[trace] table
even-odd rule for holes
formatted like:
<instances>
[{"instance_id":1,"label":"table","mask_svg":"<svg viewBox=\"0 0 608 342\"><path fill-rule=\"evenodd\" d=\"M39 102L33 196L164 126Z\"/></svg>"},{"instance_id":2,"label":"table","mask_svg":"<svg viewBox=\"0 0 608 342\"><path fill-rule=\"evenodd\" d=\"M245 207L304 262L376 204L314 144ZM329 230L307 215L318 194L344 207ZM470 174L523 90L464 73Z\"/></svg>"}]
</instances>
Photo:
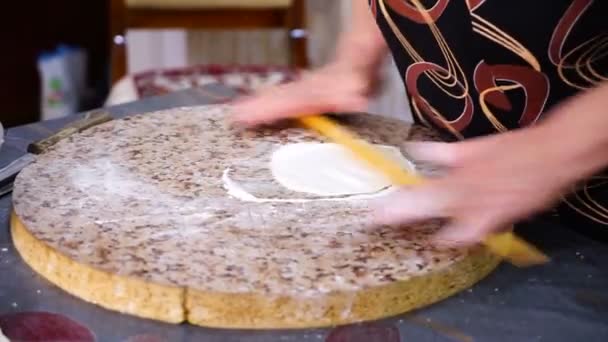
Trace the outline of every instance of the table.
<instances>
[{"instance_id":1,"label":"table","mask_svg":"<svg viewBox=\"0 0 608 342\"><path fill-rule=\"evenodd\" d=\"M326 341L331 342L384 341L551 341L608 341L608 246L585 237L565 227L554 217L537 218L521 224L517 229L519 233L551 256L552 263L539 267L520 269L504 264L473 288L440 303L413 313L381 321L336 328L289 331L250 331L209 329L187 325L170 325L119 314L89 304L69 295L42 279L23 263L12 245L8 225L11 206L11 196L4 196L0 201L0 270L4 278L0 281L0 314L29 311L55 312L70 317L91 329L99 341L137 341L132 336L139 336L141 341L265 341ZM236 96L235 92L218 85L213 85L198 89L193 89L106 109L114 116L118 117L178 106L187 106L216 103L224 97ZM8 129L5 145L0 149L0 160L13 159L22 154L28 143L50 134L78 116Z\"/></svg>"}]
</instances>

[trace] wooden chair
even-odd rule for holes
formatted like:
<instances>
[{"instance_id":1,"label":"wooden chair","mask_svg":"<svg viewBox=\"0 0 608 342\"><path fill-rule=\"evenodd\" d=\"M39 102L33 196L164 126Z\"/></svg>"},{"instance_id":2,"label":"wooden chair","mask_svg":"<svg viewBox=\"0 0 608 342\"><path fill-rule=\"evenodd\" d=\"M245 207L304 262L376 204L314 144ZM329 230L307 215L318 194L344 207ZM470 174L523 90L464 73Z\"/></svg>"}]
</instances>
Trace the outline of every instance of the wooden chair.
<instances>
[{"instance_id":1,"label":"wooden chair","mask_svg":"<svg viewBox=\"0 0 608 342\"><path fill-rule=\"evenodd\" d=\"M290 65L299 68L306 68L308 64L305 23L305 11L304 0L110 0L111 60L111 80L113 84L121 78L126 75L126 45L125 34L127 29L167 29L172 28L195 29L261 29L284 28L288 35L290 58Z\"/></svg>"}]
</instances>

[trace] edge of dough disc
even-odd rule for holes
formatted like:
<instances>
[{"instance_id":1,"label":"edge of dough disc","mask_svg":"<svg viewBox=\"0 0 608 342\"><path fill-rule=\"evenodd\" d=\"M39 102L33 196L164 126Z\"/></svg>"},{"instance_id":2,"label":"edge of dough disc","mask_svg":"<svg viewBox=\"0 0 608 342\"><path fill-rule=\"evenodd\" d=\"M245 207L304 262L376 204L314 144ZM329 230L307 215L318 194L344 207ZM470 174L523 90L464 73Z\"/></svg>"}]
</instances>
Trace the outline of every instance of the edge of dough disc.
<instances>
[{"instance_id":1,"label":"edge of dough disc","mask_svg":"<svg viewBox=\"0 0 608 342\"><path fill-rule=\"evenodd\" d=\"M30 233L25 225L13 210L10 221L13 243L24 261L35 271L52 283L67 292L83 300L100 306L107 309L140 317L172 323L181 323L186 319L183 305L185 292L183 288L159 285L128 277L111 274L74 261L63 254L50 247Z\"/></svg>"},{"instance_id":2,"label":"edge of dough disc","mask_svg":"<svg viewBox=\"0 0 608 342\"><path fill-rule=\"evenodd\" d=\"M187 321L192 324L206 327L244 329L281 329L318 328L384 318L397 315L435 303L468 288L488 275L500 263L500 259L492 255L484 249L476 249L455 264L440 271L383 286L363 289L355 292L335 292L311 297L271 296L256 294L220 293L160 285L129 277L113 275L74 261L34 237L13 210L11 217L12 238L17 251L29 266L49 281L69 293L86 301L114 311L175 324Z\"/></svg>"},{"instance_id":3,"label":"edge of dough disc","mask_svg":"<svg viewBox=\"0 0 608 342\"><path fill-rule=\"evenodd\" d=\"M500 264L500 259L483 249L476 249L455 264L440 271L383 286L367 288L354 292L336 292L310 297L294 297L290 296L272 297L255 294L229 294L187 289L186 304L189 322L196 325L238 329L286 329L319 328L380 319L399 315L440 301L470 287L492 272Z\"/></svg>"}]
</instances>

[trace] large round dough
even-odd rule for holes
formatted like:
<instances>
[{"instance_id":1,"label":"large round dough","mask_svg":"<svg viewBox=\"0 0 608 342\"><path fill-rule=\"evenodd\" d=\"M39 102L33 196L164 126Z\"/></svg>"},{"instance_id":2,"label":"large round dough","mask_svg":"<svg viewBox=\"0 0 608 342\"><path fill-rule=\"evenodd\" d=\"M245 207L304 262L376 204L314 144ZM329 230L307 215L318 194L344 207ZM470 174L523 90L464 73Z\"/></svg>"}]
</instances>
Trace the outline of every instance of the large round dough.
<instances>
[{"instance_id":1,"label":"large round dough","mask_svg":"<svg viewBox=\"0 0 608 342\"><path fill-rule=\"evenodd\" d=\"M14 212L11 221L13 243L27 264L51 282L79 298L121 312L174 323L186 321L203 326L238 328L297 328L327 326L374 319L394 315L433 303L473 284L494 269L499 260L483 249L459 250L436 250L428 242L441 222L426 222L406 227L372 226L370 196L328 197L295 192L282 186L273 178L270 166L273 153L285 145L324 141L313 132L294 127L258 130L255 134L230 128L225 122L230 113L226 105L167 110L108 122L59 142L22 171L16 179L13 196ZM432 139L428 131L392 119L355 114L343 120L357 135L370 142L403 150L405 140ZM239 195L230 181L247 196Z\"/></svg>"},{"instance_id":2,"label":"large round dough","mask_svg":"<svg viewBox=\"0 0 608 342\"><path fill-rule=\"evenodd\" d=\"M282 146L274 153L271 160L271 169L274 179L285 187L293 191L307 193L322 196L345 196L377 193L392 186L389 179L357 158L346 148L340 145L332 143L304 142ZM392 146L384 146L378 145L377 148L389 158L396 161L404 168L411 170L413 169L411 165L398 149Z\"/></svg>"}]
</instances>

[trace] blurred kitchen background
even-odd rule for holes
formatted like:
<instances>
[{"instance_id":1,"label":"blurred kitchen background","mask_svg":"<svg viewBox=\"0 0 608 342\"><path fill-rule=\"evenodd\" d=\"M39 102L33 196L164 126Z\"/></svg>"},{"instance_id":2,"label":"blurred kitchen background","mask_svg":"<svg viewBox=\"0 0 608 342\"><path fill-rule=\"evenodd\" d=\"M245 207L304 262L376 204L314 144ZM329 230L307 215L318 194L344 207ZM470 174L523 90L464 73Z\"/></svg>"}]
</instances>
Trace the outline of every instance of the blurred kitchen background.
<instances>
[{"instance_id":1,"label":"blurred kitchen background","mask_svg":"<svg viewBox=\"0 0 608 342\"><path fill-rule=\"evenodd\" d=\"M324 64L331 56L340 31L349 24L351 0L53 0L40 0L33 2L12 2L4 17L0 33L6 48L0 59L3 68L0 86L3 108L0 112L0 121L6 127L57 117L102 106L122 103L181 89L219 82L246 92L260 87L293 80L301 70L309 70ZM397 71L391 60L387 59L385 70L387 82L380 95L372 104L369 111L410 120L410 116L404 89Z\"/></svg>"}]
</instances>

